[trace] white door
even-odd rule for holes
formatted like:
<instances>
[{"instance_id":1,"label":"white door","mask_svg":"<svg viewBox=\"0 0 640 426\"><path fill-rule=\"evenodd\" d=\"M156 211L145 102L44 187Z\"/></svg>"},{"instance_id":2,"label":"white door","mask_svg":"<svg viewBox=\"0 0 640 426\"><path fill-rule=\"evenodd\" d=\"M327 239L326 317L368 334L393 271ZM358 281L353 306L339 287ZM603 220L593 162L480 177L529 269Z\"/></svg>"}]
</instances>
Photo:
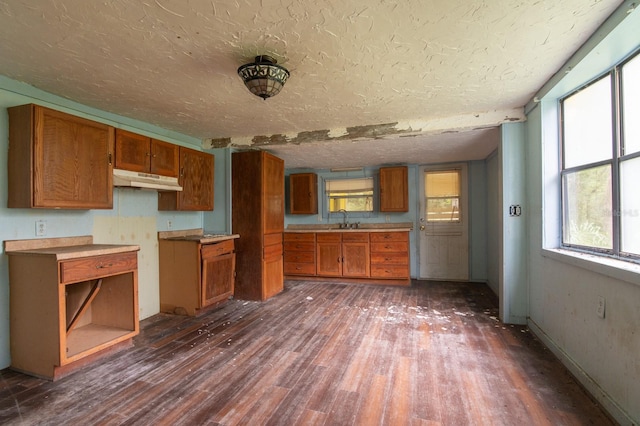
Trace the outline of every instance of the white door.
<instances>
[{"instance_id":1,"label":"white door","mask_svg":"<svg viewBox=\"0 0 640 426\"><path fill-rule=\"evenodd\" d=\"M421 198L419 227L420 267L420 279L464 281L469 279L468 220L468 198L467 169L465 163L440 167L425 166L421 168L420 190Z\"/></svg>"}]
</instances>

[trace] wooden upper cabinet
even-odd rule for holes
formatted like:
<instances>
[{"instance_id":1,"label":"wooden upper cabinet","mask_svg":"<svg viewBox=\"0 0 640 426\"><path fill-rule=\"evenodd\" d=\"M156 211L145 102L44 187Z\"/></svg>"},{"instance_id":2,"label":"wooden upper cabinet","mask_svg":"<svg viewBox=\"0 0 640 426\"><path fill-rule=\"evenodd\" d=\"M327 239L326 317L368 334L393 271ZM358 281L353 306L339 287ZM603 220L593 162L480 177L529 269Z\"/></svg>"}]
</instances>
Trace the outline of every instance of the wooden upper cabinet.
<instances>
[{"instance_id":1,"label":"wooden upper cabinet","mask_svg":"<svg viewBox=\"0 0 640 426\"><path fill-rule=\"evenodd\" d=\"M159 198L158 207L159 210L204 211L214 209L214 156L211 154L180 146L179 149L179 156L180 157L178 183L183 187L183 191L158 191Z\"/></svg>"},{"instance_id":2,"label":"wooden upper cabinet","mask_svg":"<svg viewBox=\"0 0 640 426\"><path fill-rule=\"evenodd\" d=\"M408 212L408 168L405 166L397 167L383 167L379 169L380 177L380 212Z\"/></svg>"},{"instance_id":3,"label":"wooden upper cabinet","mask_svg":"<svg viewBox=\"0 0 640 426\"><path fill-rule=\"evenodd\" d=\"M114 146L114 127L32 104L9 108L8 197L8 207L17 208L105 209L112 209L113 185L113 172L112 157Z\"/></svg>"},{"instance_id":4,"label":"wooden upper cabinet","mask_svg":"<svg viewBox=\"0 0 640 426\"><path fill-rule=\"evenodd\" d=\"M172 177L178 177L179 163L179 146L174 144L154 139L121 129L116 129L115 154L115 167L119 169L155 174Z\"/></svg>"},{"instance_id":5,"label":"wooden upper cabinet","mask_svg":"<svg viewBox=\"0 0 640 426\"><path fill-rule=\"evenodd\" d=\"M317 189L317 174L313 173L300 173L298 174L292 174L289 176L290 204L290 214L318 214Z\"/></svg>"}]
</instances>

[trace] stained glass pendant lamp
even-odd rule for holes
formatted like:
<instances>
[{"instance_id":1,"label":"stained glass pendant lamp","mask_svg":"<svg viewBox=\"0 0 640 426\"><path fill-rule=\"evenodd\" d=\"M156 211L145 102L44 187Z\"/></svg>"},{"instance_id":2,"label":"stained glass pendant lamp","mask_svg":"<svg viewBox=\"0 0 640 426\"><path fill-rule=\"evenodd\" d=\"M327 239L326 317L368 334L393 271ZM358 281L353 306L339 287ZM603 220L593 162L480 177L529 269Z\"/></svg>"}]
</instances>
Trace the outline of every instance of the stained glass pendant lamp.
<instances>
[{"instance_id":1,"label":"stained glass pendant lamp","mask_svg":"<svg viewBox=\"0 0 640 426\"><path fill-rule=\"evenodd\" d=\"M279 93L290 75L289 71L285 68L277 64L275 59L266 55L255 56L255 61L238 67L238 73L246 86L251 92L265 100Z\"/></svg>"}]
</instances>

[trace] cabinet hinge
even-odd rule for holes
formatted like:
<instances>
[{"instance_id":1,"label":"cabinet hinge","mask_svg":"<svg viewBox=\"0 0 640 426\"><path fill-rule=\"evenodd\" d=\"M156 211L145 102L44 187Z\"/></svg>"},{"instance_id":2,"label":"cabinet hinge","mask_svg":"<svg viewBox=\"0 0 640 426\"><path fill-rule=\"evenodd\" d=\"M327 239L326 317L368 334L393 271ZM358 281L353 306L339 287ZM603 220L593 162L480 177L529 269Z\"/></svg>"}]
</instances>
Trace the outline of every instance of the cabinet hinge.
<instances>
[{"instance_id":1,"label":"cabinet hinge","mask_svg":"<svg viewBox=\"0 0 640 426\"><path fill-rule=\"evenodd\" d=\"M108 156L108 165L112 165L112 153L109 153Z\"/></svg>"}]
</instances>

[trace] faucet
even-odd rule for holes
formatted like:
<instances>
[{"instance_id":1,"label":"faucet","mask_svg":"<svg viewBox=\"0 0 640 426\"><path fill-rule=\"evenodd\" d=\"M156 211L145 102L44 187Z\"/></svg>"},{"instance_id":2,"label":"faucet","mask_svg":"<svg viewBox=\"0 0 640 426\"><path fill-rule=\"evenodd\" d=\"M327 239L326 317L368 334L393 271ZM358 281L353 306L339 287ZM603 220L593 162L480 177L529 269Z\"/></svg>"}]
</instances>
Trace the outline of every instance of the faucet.
<instances>
[{"instance_id":1,"label":"faucet","mask_svg":"<svg viewBox=\"0 0 640 426\"><path fill-rule=\"evenodd\" d=\"M340 226L340 228L347 228L348 226L348 214L346 210L345 209L341 209L337 211L340 212L344 214L343 222Z\"/></svg>"}]
</instances>

